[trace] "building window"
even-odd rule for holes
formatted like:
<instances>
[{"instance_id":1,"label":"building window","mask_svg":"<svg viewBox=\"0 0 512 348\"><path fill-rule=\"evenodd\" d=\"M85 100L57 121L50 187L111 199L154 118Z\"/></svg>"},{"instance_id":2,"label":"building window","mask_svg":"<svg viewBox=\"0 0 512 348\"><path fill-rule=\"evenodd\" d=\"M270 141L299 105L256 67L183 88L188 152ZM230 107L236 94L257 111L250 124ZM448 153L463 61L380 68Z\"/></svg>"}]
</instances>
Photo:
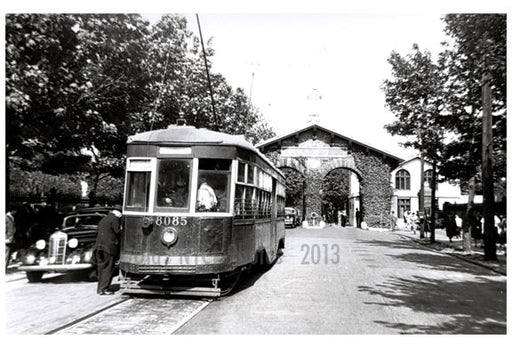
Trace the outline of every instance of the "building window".
<instances>
[{"instance_id":1,"label":"building window","mask_svg":"<svg viewBox=\"0 0 512 348\"><path fill-rule=\"evenodd\" d=\"M410 204L410 199L398 199L398 218L403 218L406 211L410 211L411 203Z\"/></svg>"},{"instance_id":2,"label":"building window","mask_svg":"<svg viewBox=\"0 0 512 348\"><path fill-rule=\"evenodd\" d=\"M409 172L403 169L396 173L396 189L403 190L410 190L410 176Z\"/></svg>"},{"instance_id":3,"label":"building window","mask_svg":"<svg viewBox=\"0 0 512 348\"><path fill-rule=\"evenodd\" d=\"M433 175L433 170L429 169L424 172L424 182L428 187L432 189ZM436 183L436 190L438 189L437 184L437 180Z\"/></svg>"}]
</instances>

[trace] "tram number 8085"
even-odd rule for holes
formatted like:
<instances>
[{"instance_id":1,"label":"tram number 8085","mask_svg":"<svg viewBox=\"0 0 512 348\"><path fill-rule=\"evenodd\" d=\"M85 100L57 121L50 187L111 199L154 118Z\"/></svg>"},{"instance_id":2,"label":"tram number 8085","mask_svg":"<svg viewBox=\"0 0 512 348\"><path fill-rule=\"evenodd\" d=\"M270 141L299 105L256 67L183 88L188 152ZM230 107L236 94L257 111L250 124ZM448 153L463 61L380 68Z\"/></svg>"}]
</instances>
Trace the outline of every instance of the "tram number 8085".
<instances>
[{"instance_id":1,"label":"tram number 8085","mask_svg":"<svg viewBox=\"0 0 512 348\"><path fill-rule=\"evenodd\" d=\"M155 224L158 226L186 226L188 222L186 217L170 216L157 216L155 220Z\"/></svg>"}]
</instances>

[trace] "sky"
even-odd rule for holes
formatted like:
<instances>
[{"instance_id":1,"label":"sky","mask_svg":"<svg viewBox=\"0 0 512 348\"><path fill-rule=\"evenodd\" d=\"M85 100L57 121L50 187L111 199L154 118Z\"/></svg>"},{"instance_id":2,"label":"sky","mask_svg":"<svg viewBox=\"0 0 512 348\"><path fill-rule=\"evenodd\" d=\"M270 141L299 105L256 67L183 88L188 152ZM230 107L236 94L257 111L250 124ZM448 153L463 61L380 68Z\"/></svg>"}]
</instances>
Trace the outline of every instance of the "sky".
<instances>
[{"instance_id":1,"label":"sky","mask_svg":"<svg viewBox=\"0 0 512 348\"><path fill-rule=\"evenodd\" d=\"M442 16L449 12L507 12L501 0L473 1L443 1L441 7L437 0L420 5L408 1L396 0L383 2L362 0L351 6L330 4L336 2L320 0L314 2L269 0L260 0L256 2L226 1L160 1L146 0L142 3L131 1L103 1L91 0L77 4L57 1L58 6L52 6L53 0L43 2L29 1L28 8L18 8L16 4L28 1L20 0L7 6L7 12L85 12L140 13L154 23L164 13L178 13L188 18L188 27L198 36L198 28L195 14L198 12L204 39L213 38L212 45L215 52L212 62L212 71L223 75L231 86L243 88L265 120L280 136L308 126L311 114L318 115L315 122L336 132L406 159L416 154L413 149L405 149L398 144L405 139L391 136L383 127L396 118L385 106L384 93L381 89L384 80L391 78L391 68L387 60L393 50L404 55L412 52L412 46L416 43L422 51L431 51L434 60L441 49L441 42L448 39L444 34Z\"/></svg>"},{"instance_id":2,"label":"sky","mask_svg":"<svg viewBox=\"0 0 512 348\"><path fill-rule=\"evenodd\" d=\"M258 108L266 121L271 125L278 135L288 133L308 125L312 115L316 115L317 123L339 133L406 158L415 153L398 146L400 139L391 136L383 127L394 120L394 116L385 106L384 94L381 87L384 80L391 77L390 65L387 61L392 51L405 55L412 52L412 44L417 43L421 50L429 50L435 58L441 49L441 41L445 40L441 13L423 15L361 14L200 14L199 18L204 39L213 38L212 46L215 51L211 70L222 74L232 86L244 88L254 107ZM198 34L196 15L186 15L191 30Z\"/></svg>"}]
</instances>

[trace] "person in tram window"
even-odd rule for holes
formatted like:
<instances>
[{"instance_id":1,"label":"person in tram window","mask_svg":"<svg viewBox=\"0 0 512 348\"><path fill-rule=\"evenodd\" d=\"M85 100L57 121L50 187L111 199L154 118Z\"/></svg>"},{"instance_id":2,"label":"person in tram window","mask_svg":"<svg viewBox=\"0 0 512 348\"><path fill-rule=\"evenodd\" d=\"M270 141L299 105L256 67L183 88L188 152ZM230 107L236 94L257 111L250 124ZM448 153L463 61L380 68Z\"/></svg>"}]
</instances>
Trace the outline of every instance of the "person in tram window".
<instances>
[{"instance_id":1,"label":"person in tram window","mask_svg":"<svg viewBox=\"0 0 512 348\"><path fill-rule=\"evenodd\" d=\"M198 189L197 196L197 207L201 210L206 211L210 211L215 208L218 202L216 195L212 187L207 183L205 179L203 179L201 184Z\"/></svg>"}]
</instances>

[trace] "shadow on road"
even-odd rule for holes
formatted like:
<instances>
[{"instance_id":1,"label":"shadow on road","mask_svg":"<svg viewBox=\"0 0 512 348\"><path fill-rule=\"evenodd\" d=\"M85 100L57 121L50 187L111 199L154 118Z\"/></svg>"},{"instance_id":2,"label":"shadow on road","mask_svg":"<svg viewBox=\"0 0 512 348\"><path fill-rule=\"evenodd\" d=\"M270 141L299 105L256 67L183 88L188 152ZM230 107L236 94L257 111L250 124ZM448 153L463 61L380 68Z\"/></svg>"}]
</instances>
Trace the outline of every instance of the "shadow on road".
<instances>
[{"instance_id":1,"label":"shadow on road","mask_svg":"<svg viewBox=\"0 0 512 348\"><path fill-rule=\"evenodd\" d=\"M40 283L51 283L55 284L74 283L89 283L97 281L90 278L90 271L88 272L72 272L66 273L56 274L50 277L44 276Z\"/></svg>"},{"instance_id":2,"label":"shadow on road","mask_svg":"<svg viewBox=\"0 0 512 348\"><path fill-rule=\"evenodd\" d=\"M496 274L484 268L476 266L451 256L426 250L418 250L417 246L405 241L360 240L356 243L375 248L381 247L387 249L376 253L385 255L394 259L398 262L404 261L416 264L418 268L442 272L454 272L441 279L432 279L417 275L412 278L391 277L384 282L373 286L359 286L358 291L380 297L373 302L365 302L365 304L407 308L418 313L451 316L451 321L440 323L433 322L429 325L378 320L374 321L387 327L400 330L404 333L419 334L506 334L506 282L488 278ZM480 294L493 294L491 298L482 298ZM389 253L389 249L393 249L393 253ZM366 252L373 250L369 247Z\"/></svg>"},{"instance_id":3,"label":"shadow on road","mask_svg":"<svg viewBox=\"0 0 512 348\"><path fill-rule=\"evenodd\" d=\"M506 289L504 283L479 277L474 281L445 281L433 280L422 277L415 277L411 279L392 277L387 281L374 287L360 286L357 290L382 297L385 301L366 302L366 304L396 307L406 307L416 312L446 315L455 318L445 323L433 323L429 325L415 325L410 323L392 322L377 320L375 322L390 328L401 330L405 333L416 334L420 333L429 334L506 334ZM496 296L491 299L480 298L475 294L484 293L490 288L495 289Z\"/></svg>"},{"instance_id":4,"label":"shadow on road","mask_svg":"<svg viewBox=\"0 0 512 348\"><path fill-rule=\"evenodd\" d=\"M393 241L371 240L360 240L355 242L364 246L380 247L387 249L393 249L393 254L382 252L376 254L384 254L399 261L404 261L417 264L418 267L443 271L448 271L461 272L474 275L488 275L493 274L489 269L482 267L478 267L473 264L447 254L430 250L422 249L416 244L410 241ZM368 249L364 250L368 253ZM415 252L408 252L412 250Z\"/></svg>"}]
</instances>

